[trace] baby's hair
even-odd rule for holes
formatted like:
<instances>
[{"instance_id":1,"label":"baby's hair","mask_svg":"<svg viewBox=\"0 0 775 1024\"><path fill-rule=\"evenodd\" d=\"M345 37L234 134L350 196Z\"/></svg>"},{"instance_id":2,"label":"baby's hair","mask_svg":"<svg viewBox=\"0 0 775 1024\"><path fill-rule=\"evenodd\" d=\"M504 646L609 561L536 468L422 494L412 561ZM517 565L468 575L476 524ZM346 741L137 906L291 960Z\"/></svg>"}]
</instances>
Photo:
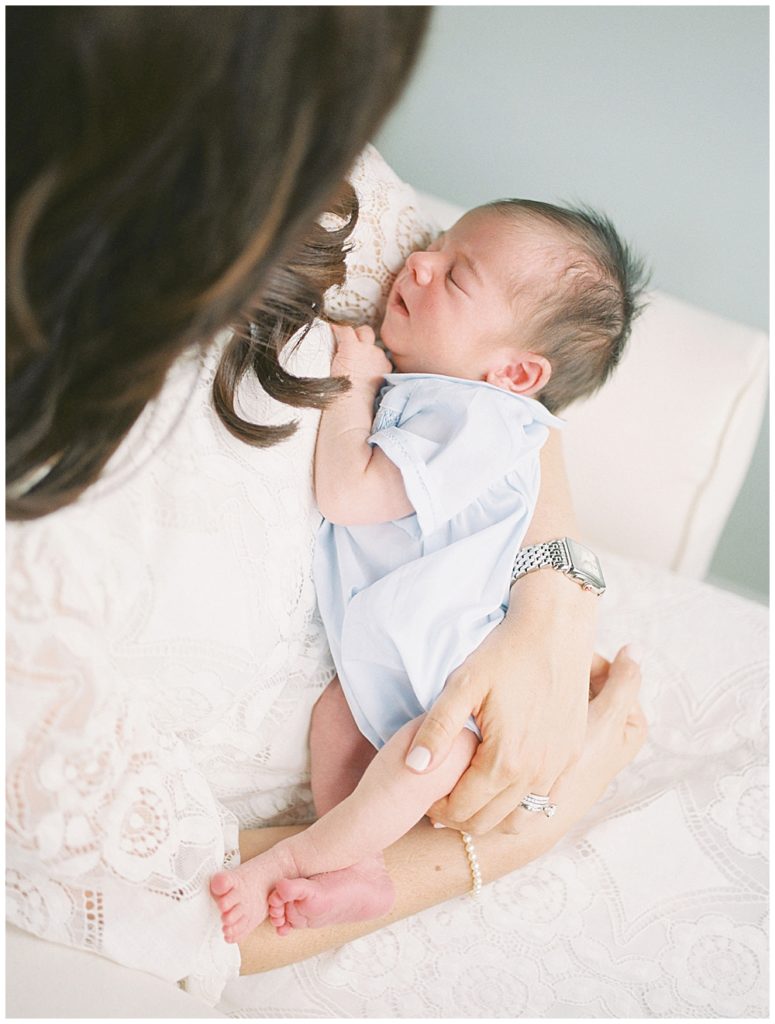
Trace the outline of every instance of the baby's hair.
<instances>
[{"instance_id":1,"label":"baby's hair","mask_svg":"<svg viewBox=\"0 0 775 1024\"><path fill-rule=\"evenodd\" d=\"M549 382L536 396L550 411L557 412L575 400L590 395L605 383L620 360L634 320L643 308L643 294L649 278L644 263L623 241L607 217L587 207L564 208L533 200L504 199L486 205L507 217L540 221L562 231L569 246L569 257L560 264L557 276L541 302L535 317L535 327L529 339L521 339L551 360L552 372Z\"/></svg>"}]
</instances>

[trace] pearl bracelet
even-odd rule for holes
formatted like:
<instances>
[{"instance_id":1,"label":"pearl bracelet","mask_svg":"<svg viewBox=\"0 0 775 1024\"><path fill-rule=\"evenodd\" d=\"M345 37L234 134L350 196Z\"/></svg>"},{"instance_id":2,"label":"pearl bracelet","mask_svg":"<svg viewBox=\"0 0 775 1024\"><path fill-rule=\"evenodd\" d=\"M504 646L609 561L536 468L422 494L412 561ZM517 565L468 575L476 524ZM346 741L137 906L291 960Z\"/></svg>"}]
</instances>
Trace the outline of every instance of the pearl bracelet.
<instances>
[{"instance_id":1,"label":"pearl bracelet","mask_svg":"<svg viewBox=\"0 0 775 1024\"><path fill-rule=\"evenodd\" d=\"M481 872L478 858L472 838L470 834L465 832L460 832L461 836L471 872L472 880L472 888L469 894L474 898L478 898L481 892L482 884Z\"/></svg>"}]
</instances>

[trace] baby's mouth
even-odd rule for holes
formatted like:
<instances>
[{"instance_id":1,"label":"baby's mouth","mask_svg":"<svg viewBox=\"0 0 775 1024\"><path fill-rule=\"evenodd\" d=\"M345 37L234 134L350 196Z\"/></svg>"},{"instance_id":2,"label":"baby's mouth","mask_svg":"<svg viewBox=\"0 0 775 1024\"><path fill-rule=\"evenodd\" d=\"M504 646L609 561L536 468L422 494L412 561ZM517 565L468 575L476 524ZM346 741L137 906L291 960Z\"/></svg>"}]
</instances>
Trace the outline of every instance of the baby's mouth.
<instances>
[{"instance_id":1,"label":"baby's mouth","mask_svg":"<svg viewBox=\"0 0 775 1024\"><path fill-rule=\"evenodd\" d=\"M399 288L395 285L394 286L393 306L399 314L408 317L409 315L409 310L402 296Z\"/></svg>"}]
</instances>

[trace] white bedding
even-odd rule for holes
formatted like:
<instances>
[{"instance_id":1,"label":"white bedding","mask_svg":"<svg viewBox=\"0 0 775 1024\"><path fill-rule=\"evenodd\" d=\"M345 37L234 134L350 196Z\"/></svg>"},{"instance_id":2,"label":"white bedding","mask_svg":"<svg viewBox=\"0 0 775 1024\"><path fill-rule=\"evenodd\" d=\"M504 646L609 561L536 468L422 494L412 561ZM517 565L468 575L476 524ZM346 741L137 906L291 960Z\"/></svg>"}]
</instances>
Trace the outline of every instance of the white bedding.
<instances>
[{"instance_id":1,"label":"white bedding","mask_svg":"<svg viewBox=\"0 0 775 1024\"><path fill-rule=\"evenodd\" d=\"M637 758L612 784L603 799L562 843L536 862L486 888L478 904L465 896L391 926L337 950L279 970L229 982L219 1008L233 1017L767 1017L767 609L704 584L605 554L609 591L603 600L599 648L609 656L625 641L638 640L644 648L642 701L650 724L649 740Z\"/></svg>"}]
</instances>

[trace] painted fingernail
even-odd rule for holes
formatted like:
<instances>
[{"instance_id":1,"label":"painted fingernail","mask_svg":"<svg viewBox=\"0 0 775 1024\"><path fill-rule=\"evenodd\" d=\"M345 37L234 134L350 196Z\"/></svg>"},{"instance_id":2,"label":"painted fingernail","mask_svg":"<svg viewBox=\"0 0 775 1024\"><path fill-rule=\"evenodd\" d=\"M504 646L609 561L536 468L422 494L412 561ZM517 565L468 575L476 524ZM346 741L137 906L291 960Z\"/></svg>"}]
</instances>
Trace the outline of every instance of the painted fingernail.
<instances>
[{"instance_id":1,"label":"painted fingernail","mask_svg":"<svg viewBox=\"0 0 775 1024\"><path fill-rule=\"evenodd\" d=\"M431 752L425 747L419 746L410 751L405 760L406 766L416 771L423 771L429 766L431 759Z\"/></svg>"}]
</instances>

